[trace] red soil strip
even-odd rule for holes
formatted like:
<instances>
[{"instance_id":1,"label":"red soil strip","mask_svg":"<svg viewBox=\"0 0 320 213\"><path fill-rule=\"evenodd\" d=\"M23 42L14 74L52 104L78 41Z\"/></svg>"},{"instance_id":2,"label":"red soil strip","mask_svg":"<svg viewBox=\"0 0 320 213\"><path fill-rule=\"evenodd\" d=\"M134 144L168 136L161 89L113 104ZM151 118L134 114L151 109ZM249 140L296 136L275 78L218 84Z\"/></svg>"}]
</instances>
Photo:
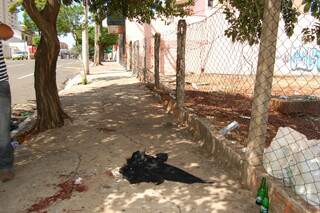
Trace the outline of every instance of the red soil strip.
<instances>
[{"instance_id":1,"label":"red soil strip","mask_svg":"<svg viewBox=\"0 0 320 213\"><path fill-rule=\"evenodd\" d=\"M186 91L186 106L195 110L198 115L209 118L218 130L235 120L240 124L240 128L233 131L227 137L228 139L238 141L245 146L249 128L250 120L242 117L243 116L251 117L252 100L248 97L236 94L231 94L214 92ZM269 145L276 134L279 127L290 127L306 135L308 139L320 139L320 115L304 115L300 114L296 115L284 115L270 108L269 113L267 136L267 145Z\"/></svg>"}]
</instances>

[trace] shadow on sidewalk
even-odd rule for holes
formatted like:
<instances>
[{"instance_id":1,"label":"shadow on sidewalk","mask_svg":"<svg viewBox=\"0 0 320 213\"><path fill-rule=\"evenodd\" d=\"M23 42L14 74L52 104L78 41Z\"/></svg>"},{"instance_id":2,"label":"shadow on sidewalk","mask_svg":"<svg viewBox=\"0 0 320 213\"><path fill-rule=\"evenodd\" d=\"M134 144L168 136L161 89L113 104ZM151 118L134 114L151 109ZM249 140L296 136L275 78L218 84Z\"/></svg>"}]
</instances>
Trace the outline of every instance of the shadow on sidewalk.
<instances>
[{"instance_id":1,"label":"shadow on sidewalk","mask_svg":"<svg viewBox=\"0 0 320 213\"><path fill-rule=\"evenodd\" d=\"M162 107L144 86L130 77L102 77L94 80L90 86L77 86L62 98L64 109L74 119L73 123L67 122L64 127L47 131L32 138L27 144L33 154L17 156L17 178L9 183L0 185L0 205L4 212L20 212L28 208L42 198L48 197L57 191L57 184L64 180L77 175L81 177L89 190L81 193L75 192L70 199L59 200L49 206L48 212L147 212L202 212L257 212L252 194L241 187L230 170L215 164L214 159L210 158L200 147L200 143L194 140L185 128L180 128L175 124L171 115L165 113ZM148 183L133 185L116 177L113 172L123 165L135 150L145 150L150 154L165 152L169 154L169 163L206 180L215 182L211 184L195 184L189 185L172 182L165 182L158 186Z\"/></svg>"}]
</instances>

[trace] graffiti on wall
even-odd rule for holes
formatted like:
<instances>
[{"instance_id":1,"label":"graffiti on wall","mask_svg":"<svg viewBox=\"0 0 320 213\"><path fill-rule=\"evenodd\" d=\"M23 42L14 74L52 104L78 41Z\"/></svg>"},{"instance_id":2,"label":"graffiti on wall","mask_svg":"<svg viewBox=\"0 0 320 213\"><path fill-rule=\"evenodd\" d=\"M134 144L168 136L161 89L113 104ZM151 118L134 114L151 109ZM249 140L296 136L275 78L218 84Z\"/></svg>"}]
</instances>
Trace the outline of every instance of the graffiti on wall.
<instances>
[{"instance_id":1,"label":"graffiti on wall","mask_svg":"<svg viewBox=\"0 0 320 213\"><path fill-rule=\"evenodd\" d=\"M299 47L301 48L293 49L290 59L290 64L291 70L296 71L302 71L311 72L314 70L318 70L316 71L320 72L320 49L314 48L309 48Z\"/></svg>"}]
</instances>

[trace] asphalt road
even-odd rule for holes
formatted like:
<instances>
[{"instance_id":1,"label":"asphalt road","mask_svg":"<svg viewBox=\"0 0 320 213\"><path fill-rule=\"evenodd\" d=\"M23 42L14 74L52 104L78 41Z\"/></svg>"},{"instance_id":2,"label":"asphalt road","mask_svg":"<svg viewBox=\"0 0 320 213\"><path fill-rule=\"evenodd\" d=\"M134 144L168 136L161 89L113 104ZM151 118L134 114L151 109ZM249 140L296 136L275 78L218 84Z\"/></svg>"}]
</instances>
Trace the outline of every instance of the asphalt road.
<instances>
[{"instance_id":1,"label":"asphalt road","mask_svg":"<svg viewBox=\"0 0 320 213\"><path fill-rule=\"evenodd\" d=\"M12 97L12 105L18 104L22 104L35 100L34 79L34 60L30 60L12 61L6 61L10 82ZM65 82L70 78L71 78L77 74L82 70L82 63L78 60L58 60L57 69L57 85L59 90L63 89Z\"/></svg>"}]
</instances>

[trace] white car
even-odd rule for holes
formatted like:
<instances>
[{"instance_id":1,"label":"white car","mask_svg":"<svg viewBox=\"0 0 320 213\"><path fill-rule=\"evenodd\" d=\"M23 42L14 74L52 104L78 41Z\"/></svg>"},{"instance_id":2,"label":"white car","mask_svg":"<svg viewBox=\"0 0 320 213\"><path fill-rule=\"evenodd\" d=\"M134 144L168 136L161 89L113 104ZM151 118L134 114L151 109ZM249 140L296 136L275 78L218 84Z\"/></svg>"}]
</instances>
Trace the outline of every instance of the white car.
<instances>
[{"instance_id":1,"label":"white car","mask_svg":"<svg viewBox=\"0 0 320 213\"><path fill-rule=\"evenodd\" d=\"M28 59L28 53L24 51L19 51L14 53L13 52L12 59L15 60Z\"/></svg>"}]
</instances>

